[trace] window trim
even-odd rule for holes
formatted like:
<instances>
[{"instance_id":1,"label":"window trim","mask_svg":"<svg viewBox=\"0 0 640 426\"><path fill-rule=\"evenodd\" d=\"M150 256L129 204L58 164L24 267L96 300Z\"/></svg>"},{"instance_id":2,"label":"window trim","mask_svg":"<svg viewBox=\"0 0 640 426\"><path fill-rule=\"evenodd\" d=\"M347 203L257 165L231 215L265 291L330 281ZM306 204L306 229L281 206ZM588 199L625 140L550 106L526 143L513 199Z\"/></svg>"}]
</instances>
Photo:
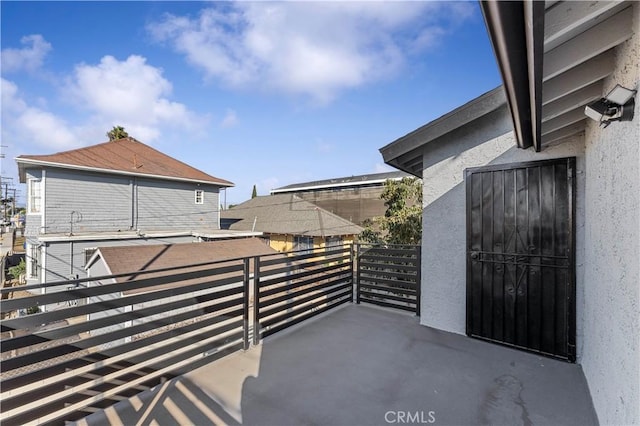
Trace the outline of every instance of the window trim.
<instances>
[{"instance_id":1,"label":"window trim","mask_svg":"<svg viewBox=\"0 0 640 426\"><path fill-rule=\"evenodd\" d=\"M196 205L203 205L204 203L204 190L200 189L196 189L194 195L194 201Z\"/></svg>"},{"instance_id":2,"label":"window trim","mask_svg":"<svg viewBox=\"0 0 640 426\"><path fill-rule=\"evenodd\" d=\"M28 180L28 203L27 214L42 214L42 179L32 178ZM39 200L37 205L38 209L34 211L34 199ZM38 189L37 190L37 197L33 197L34 188Z\"/></svg>"},{"instance_id":3,"label":"window trim","mask_svg":"<svg viewBox=\"0 0 640 426\"><path fill-rule=\"evenodd\" d=\"M29 254L26 264L27 270L26 276L30 279L37 279L39 276L38 272L39 266L39 255L40 255L38 246L33 244L29 244L29 247L27 251Z\"/></svg>"},{"instance_id":4,"label":"window trim","mask_svg":"<svg viewBox=\"0 0 640 426\"><path fill-rule=\"evenodd\" d=\"M82 266L86 267L87 266L89 261L93 256L98 249L97 247L89 247L83 249L84 259L84 265Z\"/></svg>"}]
</instances>

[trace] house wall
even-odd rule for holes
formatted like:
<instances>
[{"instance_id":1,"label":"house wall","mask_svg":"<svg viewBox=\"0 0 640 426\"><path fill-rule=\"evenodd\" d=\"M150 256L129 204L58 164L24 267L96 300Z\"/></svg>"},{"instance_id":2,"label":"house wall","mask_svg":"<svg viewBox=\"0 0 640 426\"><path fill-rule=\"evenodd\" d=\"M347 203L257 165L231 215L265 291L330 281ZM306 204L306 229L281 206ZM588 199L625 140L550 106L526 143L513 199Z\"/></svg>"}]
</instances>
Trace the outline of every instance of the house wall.
<instances>
[{"instance_id":1,"label":"house wall","mask_svg":"<svg viewBox=\"0 0 640 426\"><path fill-rule=\"evenodd\" d=\"M144 230L191 230L197 228L219 229L219 190L217 186L175 181L138 178L99 173L93 173L51 168L46 170L45 201L45 233L68 233L71 229L71 213L75 211L73 232L111 231L139 229ZM195 189L204 190L204 204L195 204Z\"/></svg>"},{"instance_id":2,"label":"house wall","mask_svg":"<svg viewBox=\"0 0 640 426\"><path fill-rule=\"evenodd\" d=\"M584 217L584 170L585 166L584 143L582 137L573 138L545 148L539 154L531 149L523 150L516 147L509 110L506 105L468 125L425 145L423 160L423 214L421 324L464 335L466 326L466 194L464 182L464 170L470 167L576 156L577 173L576 192L576 222L577 312L578 319L577 340L581 340L581 321L583 297L582 274L584 259L583 253Z\"/></svg>"},{"instance_id":3,"label":"house wall","mask_svg":"<svg viewBox=\"0 0 640 426\"><path fill-rule=\"evenodd\" d=\"M137 238L109 240L74 241L46 242L44 265L46 282L66 280L71 276L77 276L80 278L88 277L85 270L85 249L99 247L156 244L171 244L192 242L197 241L191 236L180 236L176 237L152 238ZM73 251L73 258L70 256Z\"/></svg>"},{"instance_id":4,"label":"house wall","mask_svg":"<svg viewBox=\"0 0 640 426\"><path fill-rule=\"evenodd\" d=\"M269 234L269 244L271 248L280 252L288 252L294 250L294 236L289 234ZM322 237L313 237L313 249L322 249L326 247L326 239ZM355 239L355 235L342 235L343 244L352 244Z\"/></svg>"},{"instance_id":5,"label":"house wall","mask_svg":"<svg viewBox=\"0 0 640 426\"><path fill-rule=\"evenodd\" d=\"M640 171L640 100L637 94L634 121L614 123L605 129L598 127L595 122L589 122L586 131L586 178L587 192L585 202L586 223L585 228L584 287L585 291L584 316L584 353L581 361L595 407L601 424L640 424ZM633 3L635 36L616 50L616 72L605 82L603 95L618 83L628 88L638 89L640 78L640 3Z\"/></svg>"}]
</instances>

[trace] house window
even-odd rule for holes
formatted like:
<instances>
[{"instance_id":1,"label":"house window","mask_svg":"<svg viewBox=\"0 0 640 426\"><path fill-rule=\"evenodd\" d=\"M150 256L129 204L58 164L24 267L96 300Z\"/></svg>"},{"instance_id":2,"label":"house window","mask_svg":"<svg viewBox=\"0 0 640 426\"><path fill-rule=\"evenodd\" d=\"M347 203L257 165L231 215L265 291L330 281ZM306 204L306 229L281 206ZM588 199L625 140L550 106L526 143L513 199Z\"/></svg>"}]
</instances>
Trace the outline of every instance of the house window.
<instances>
[{"instance_id":1,"label":"house window","mask_svg":"<svg viewBox=\"0 0 640 426\"><path fill-rule=\"evenodd\" d=\"M31 179L28 182L28 213L40 213L41 209L41 180Z\"/></svg>"},{"instance_id":2,"label":"house window","mask_svg":"<svg viewBox=\"0 0 640 426\"><path fill-rule=\"evenodd\" d=\"M97 250L97 248L88 248L84 249L84 266L86 267L89 261L93 255Z\"/></svg>"},{"instance_id":3,"label":"house window","mask_svg":"<svg viewBox=\"0 0 640 426\"><path fill-rule=\"evenodd\" d=\"M39 253L37 245L30 245L28 253L29 253L27 261L27 276L30 278L38 278L38 261Z\"/></svg>"},{"instance_id":4,"label":"house window","mask_svg":"<svg viewBox=\"0 0 640 426\"><path fill-rule=\"evenodd\" d=\"M204 191L202 190L195 190L195 204L204 204Z\"/></svg>"},{"instance_id":5,"label":"house window","mask_svg":"<svg viewBox=\"0 0 640 426\"><path fill-rule=\"evenodd\" d=\"M343 245L343 238L339 236L335 237L327 237L326 240L325 246L325 250L330 250L331 248L338 247L342 247Z\"/></svg>"},{"instance_id":6,"label":"house window","mask_svg":"<svg viewBox=\"0 0 640 426\"><path fill-rule=\"evenodd\" d=\"M305 236L294 236L294 243L293 250L295 251L300 250L304 250L309 251L313 250L313 237Z\"/></svg>"}]
</instances>

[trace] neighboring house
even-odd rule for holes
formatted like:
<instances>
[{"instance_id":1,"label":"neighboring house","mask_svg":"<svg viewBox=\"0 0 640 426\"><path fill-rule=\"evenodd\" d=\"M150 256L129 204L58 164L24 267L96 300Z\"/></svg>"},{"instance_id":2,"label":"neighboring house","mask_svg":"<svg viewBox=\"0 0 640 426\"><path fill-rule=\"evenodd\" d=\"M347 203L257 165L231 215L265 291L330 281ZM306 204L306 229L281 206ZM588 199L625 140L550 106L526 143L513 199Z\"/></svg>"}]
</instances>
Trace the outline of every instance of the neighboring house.
<instances>
[{"instance_id":1,"label":"neighboring house","mask_svg":"<svg viewBox=\"0 0 640 426\"><path fill-rule=\"evenodd\" d=\"M86 262L98 246L170 243L199 241L203 237L210 238L234 236L227 232L221 233L219 225L219 191L234 184L228 181L211 176L129 137L83 148L47 155L22 155L16 158L21 183L27 183L26 248L28 281L32 283L56 281L84 275Z\"/></svg>"},{"instance_id":2,"label":"neighboring house","mask_svg":"<svg viewBox=\"0 0 640 426\"><path fill-rule=\"evenodd\" d=\"M640 261L640 104L636 97L634 121L619 121L603 127L585 115L585 105L605 97L617 84L638 90L640 58L640 2L481 2L505 86L491 91L380 149L386 163L422 178L424 186L421 322L431 327L484 339L580 363L601 424L640 424Z\"/></svg>"},{"instance_id":3,"label":"neighboring house","mask_svg":"<svg viewBox=\"0 0 640 426\"><path fill-rule=\"evenodd\" d=\"M360 232L362 228L343 218L321 208L292 194L279 194L267 196L259 196L222 212L222 228L237 231L260 231L271 247L281 252L294 250L313 249L352 243Z\"/></svg>"},{"instance_id":4,"label":"neighboring house","mask_svg":"<svg viewBox=\"0 0 640 426\"><path fill-rule=\"evenodd\" d=\"M142 279L165 278L173 275L177 276L216 267L214 262L278 253L266 245L262 240L255 238L237 238L228 240L195 243L110 247L99 247L86 265L88 277L117 276L93 282L88 282L88 286L103 285L128 282L137 278ZM131 312L161 304L173 303L183 299L192 299L204 294L211 293L210 288L161 299L152 297L147 301L107 311L90 314L87 319L92 320L126 312ZM98 303L151 291L155 291L187 285L210 282L213 277L208 277L185 279L180 276L178 281L159 285L142 290L138 289L117 292L89 298L88 303ZM164 316L180 314L191 309L192 304L188 307L174 309L161 315L145 316L101 329L97 334L106 333L152 320L156 321ZM161 271L138 275L135 272L160 270ZM225 299L216 299L217 304ZM219 275L215 279L225 278Z\"/></svg>"},{"instance_id":5,"label":"neighboring house","mask_svg":"<svg viewBox=\"0 0 640 426\"><path fill-rule=\"evenodd\" d=\"M400 180L404 177L412 176L404 172L397 171L391 172L354 176L294 184L271 190L271 195L291 193L345 219L358 225L362 225L365 220L385 215L386 207L381 196L387 180Z\"/></svg>"}]
</instances>

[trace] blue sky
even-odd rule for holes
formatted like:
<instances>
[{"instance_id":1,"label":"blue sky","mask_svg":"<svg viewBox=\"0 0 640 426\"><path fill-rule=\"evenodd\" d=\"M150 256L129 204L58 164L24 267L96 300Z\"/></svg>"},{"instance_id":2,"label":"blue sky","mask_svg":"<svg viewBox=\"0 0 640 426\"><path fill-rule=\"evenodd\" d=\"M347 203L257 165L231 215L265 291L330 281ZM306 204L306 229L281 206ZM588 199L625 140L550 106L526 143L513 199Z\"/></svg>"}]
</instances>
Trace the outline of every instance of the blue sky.
<instances>
[{"instance_id":1,"label":"blue sky","mask_svg":"<svg viewBox=\"0 0 640 426\"><path fill-rule=\"evenodd\" d=\"M262 196L274 188L298 182L389 171L377 149L501 84L478 4L474 2L96 2L1 2L3 175L17 180L16 156L22 154L47 154L105 142L105 133L114 125L123 125L131 136L214 176L232 181L237 185L227 191L227 203L238 203L250 198L254 183Z\"/></svg>"}]
</instances>

